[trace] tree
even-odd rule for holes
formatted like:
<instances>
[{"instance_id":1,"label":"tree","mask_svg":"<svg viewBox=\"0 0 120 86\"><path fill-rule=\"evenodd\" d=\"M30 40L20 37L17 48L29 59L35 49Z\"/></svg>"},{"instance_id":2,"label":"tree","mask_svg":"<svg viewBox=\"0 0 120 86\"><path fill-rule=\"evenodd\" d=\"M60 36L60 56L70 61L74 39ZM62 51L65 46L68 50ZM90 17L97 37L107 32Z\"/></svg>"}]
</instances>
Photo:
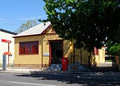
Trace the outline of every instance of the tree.
<instances>
[{"instance_id":1,"label":"tree","mask_svg":"<svg viewBox=\"0 0 120 86\"><path fill-rule=\"evenodd\" d=\"M33 20L28 20L27 22L22 24L15 32L18 33L22 32L38 24L37 21Z\"/></svg>"},{"instance_id":2,"label":"tree","mask_svg":"<svg viewBox=\"0 0 120 86\"><path fill-rule=\"evenodd\" d=\"M45 2L45 10L48 17L46 21L51 21L53 28L59 36L65 39L72 40L72 39L76 41L75 43L75 47L79 48L81 47L85 47L90 52L95 48L93 47L101 48L104 44L110 40L111 40L115 43L116 42L120 42L120 36L119 38L120 30L120 1L118 0L44 0Z\"/></svg>"},{"instance_id":3,"label":"tree","mask_svg":"<svg viewBox=\"0 0 120 86\"><path fill-rule=\"evenodd\" d=\"M107 46L107 54L110 55L120 55L120 43L114 43L111 41L110 40L107 44L108 48Z\"/></svg>"}]
</instances>

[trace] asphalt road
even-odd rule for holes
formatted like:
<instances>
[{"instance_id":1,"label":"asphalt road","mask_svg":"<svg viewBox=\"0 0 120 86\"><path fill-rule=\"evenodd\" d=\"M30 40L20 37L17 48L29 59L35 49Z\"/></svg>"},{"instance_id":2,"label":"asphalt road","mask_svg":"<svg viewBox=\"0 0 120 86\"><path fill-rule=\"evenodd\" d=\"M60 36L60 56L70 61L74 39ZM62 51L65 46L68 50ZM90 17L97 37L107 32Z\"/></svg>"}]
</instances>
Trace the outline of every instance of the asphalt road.
<instances>
[{"instance_id":1,"label":"asphalt road","mask_svg":"<svg viewBox=\"0 0 120 86\"><path fill-rule=\"evenodd\" d=\"M34 74L35 75L28 74L12 73L8 73L0 72L0 86L120 86L120 72L82 72L77 74L73 74L57 75L41 74L38 75Z\"/></svg>"},{"instance_id":2,"label":"asphalt road","mask_svg":"<svg viewBox=\"0 0 120 86\"><path fill-rule=\"evenodd\" d=\"M50 80L44 79L44 76L34 75L31 76L31 74L27 74L13 73L8 73L0 72L0 86L73 86L70 84L68 84L65 82L60 81L56 80ZM62 77L60 76L54 76L52 77L52 75L49 76L52 78L56 77L60 78L58 77ZM81 86L78 84L74 84L74 86ZM44 75L47 76L49 75Z\"/></svg>"}]
</instances>

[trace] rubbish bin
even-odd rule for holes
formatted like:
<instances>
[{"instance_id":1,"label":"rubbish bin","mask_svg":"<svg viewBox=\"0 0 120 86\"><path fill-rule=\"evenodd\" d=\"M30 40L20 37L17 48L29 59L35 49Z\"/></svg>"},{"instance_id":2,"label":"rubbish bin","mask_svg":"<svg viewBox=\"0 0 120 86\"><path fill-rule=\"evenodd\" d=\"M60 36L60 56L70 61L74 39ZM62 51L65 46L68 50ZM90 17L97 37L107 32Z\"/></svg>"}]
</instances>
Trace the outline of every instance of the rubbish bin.
<instances>
[{"instance_id":1,"label":"rubbish bin","mask_svg":"<svg viewBox=\"0 0 120 86\"><path fill-rule=\"evenodd\" d=\"M62 58L62 69L63 71L67 71L68 69L68 58Z\"/></svg>"}]
</instances>

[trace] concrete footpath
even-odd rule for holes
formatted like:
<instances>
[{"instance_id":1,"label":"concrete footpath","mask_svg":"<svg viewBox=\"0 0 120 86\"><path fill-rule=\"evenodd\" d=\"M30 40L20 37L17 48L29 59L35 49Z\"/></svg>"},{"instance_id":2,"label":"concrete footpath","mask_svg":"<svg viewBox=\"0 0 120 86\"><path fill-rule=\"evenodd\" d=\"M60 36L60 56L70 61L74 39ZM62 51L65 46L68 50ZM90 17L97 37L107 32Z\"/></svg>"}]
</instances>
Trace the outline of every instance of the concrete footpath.
<instances>
[{"instance_id":1,"label":"concrete footpath","mask_svg":"<svg viewBox=\"0 0 120 86\"><path fill-rule=\"evenodd\" d=\"M34 72L37 71L35 72L42 71L42 69L28 69L22 68L24 69L20 68L16 68L6 67L8 68L4 71L1 67L0 70L0 72L8 72L13 73L11 72L16 73L27 73Z\"/></svg>"},{"instance_id":2,"label":"concrete footpath","mask_svg":"<svg viewBox=\"0 0 120 86\"><path fill-rule=\"evenodd\" d=\"M0 72L3 73L3 72L12 73L19 73L22 74L20 73L25 74L37 75L35 76L43 74L41 75L56 75L54 76L59 75L69 76L80 75L84 73L91 73L94 72L92 73L97 72L103 72L110 73L108 72L112 73L116 72L120 73L117 71L115 71L111 68L104 68L100 69L102 68L96 69L97 68L91 69L93 71L55 71L47 69L41 69L43 68L39 69L33 69L23 68L19 68L7 67L6 71L3 71L1 67L0 70Z\"/></svg>"},{"instance_id":3,"label":"concrete footpath","mask_svg":"<svg viewBox=\"0 0 120 86\"><path fill-rule=\"evenodd\" d=\"M71 76L69 75L73 72L63 71L53 71L46 69L27 69L17 68L13 68L9 67L5 70L5 71L1 69L3 68L0 68L0 73L4 73L2 72L6 73L4 72L9 73L16 73L25 74L38 75L42 75L40 74L45 75L60 75Z\"/></svg>"}]
</instances>

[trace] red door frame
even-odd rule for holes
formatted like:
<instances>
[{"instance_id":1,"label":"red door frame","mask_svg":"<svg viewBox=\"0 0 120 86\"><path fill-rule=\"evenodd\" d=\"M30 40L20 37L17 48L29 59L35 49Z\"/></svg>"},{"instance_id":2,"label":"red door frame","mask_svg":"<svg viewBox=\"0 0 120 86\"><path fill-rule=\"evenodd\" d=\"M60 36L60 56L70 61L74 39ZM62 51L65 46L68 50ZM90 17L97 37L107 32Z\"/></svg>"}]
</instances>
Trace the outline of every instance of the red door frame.
<instances>
[{"instance_id":1,"label":"red door frame","mask_svg":"<svg viewBox=\"0 0 120 86\"><path fill-rule=\"evenodd\" d=\"M62 47L63 55L62 56L64 55L64 51L63 47L64 49L63 44L63 40L49 40L49 67L51 64L51 58L52 60L51 54L52 50L51 52L51 42L62 42ZM64 57L62 57L62 58L63 58Z\"/></svg>"}]
</instances>

